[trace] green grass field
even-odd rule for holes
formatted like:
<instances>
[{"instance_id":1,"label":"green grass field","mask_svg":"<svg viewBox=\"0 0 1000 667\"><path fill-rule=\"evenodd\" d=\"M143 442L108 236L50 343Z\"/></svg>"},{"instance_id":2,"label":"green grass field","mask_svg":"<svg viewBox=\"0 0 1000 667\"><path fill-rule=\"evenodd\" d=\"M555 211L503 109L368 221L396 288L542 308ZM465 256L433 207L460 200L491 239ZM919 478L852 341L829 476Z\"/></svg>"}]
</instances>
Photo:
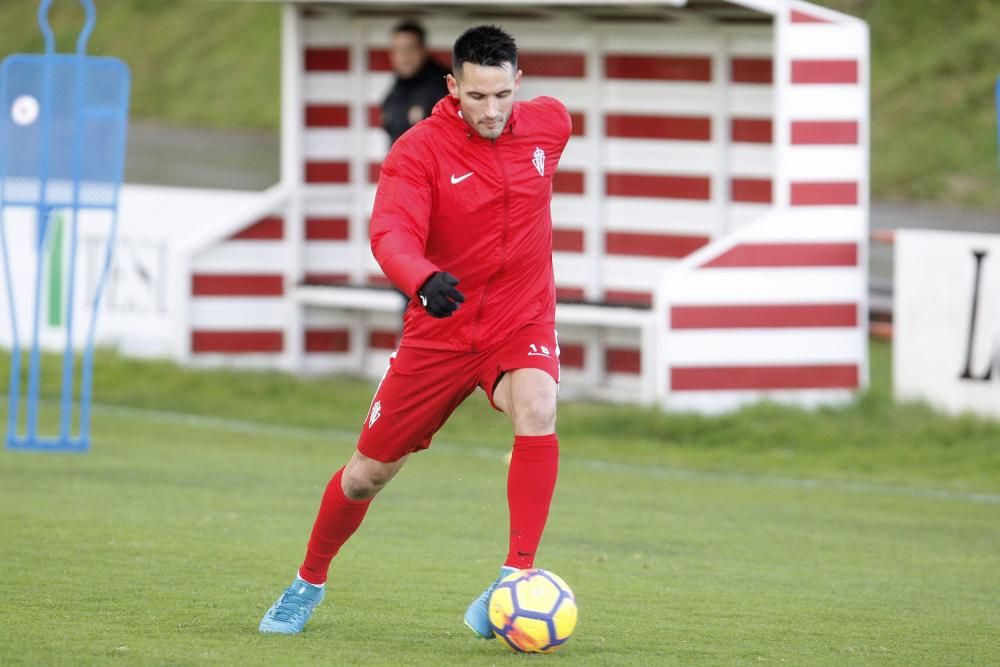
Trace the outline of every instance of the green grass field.
<instances>
[{"instance_id":1,"label":"green grass field","mask_svg":"<svg viewBox=\"0 0 1000 667\"><path fill-rule=\"evenodd\" d=\"M944 418L921 406L896 406L888 399L888 346L873 346L873 389L850 406L813 413L765 405L723 417L667 416L635 408L567 402L559 409L563 457L559 485L539 564L564 576L575 589L582 612L576 635L559 653L544 657L513 656L495 643L474 639L460 622L466 604L494 575L505 548L504 454L511 440L503 416L491 414L481 394L461 408L428 452L414 458L375 503L363 527L334 563L328 596L301 637L259 636L258 619L295 572L325 481L352 450L355 429L370 402L370 384L335 378L301 380L278 374L195 371L102 355L97 366L94 449L84 456L0 451L0 664L327 664L488 665L540 660L592 665L735 664L778 662L797 664L983 665L1000 663L1000 447L1000 425L969 418Z\"/></svg>"}]
</instances>

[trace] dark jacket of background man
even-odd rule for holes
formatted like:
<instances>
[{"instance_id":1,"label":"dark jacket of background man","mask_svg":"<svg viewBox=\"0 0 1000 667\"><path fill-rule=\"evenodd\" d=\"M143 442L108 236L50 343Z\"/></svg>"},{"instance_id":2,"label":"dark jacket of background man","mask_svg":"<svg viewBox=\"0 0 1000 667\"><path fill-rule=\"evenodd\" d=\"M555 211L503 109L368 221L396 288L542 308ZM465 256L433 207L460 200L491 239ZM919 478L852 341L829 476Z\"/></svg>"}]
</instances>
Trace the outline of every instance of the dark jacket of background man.
<instances>
[{"instance_id":1,"label":"dark jacket of background man","mask_svg":"<svg viewBox=\"0 0 1000 667\"><path fill-rule=\"evenodd\" d=\"M392 68L396 75L394 83L382 105L382 123L392 143L414 124L429 116L434 106L447 92L445 77L450 71L435 61L427 51L425 31L420 25L412 22L403 22L394 29L389 51Z\"/></svg>"}]
</instances>

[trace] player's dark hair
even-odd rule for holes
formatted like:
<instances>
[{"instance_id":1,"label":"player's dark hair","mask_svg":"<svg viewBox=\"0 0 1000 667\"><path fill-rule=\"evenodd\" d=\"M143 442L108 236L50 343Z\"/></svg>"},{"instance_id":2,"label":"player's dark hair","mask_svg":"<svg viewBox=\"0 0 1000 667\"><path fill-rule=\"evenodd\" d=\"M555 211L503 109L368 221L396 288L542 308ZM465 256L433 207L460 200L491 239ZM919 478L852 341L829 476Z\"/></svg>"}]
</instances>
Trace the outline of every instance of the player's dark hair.
<instances>
[{"instance_id":1,"label":"player's dark hair","mask_svg":"<svg viewBox=\"0 0 1000 667\"><path fill-rule=\"evenodd\" d=\"M498 26L492 25L480 25L467 30L454 42L452 61L453 73L457 78L460 74L464 63L470 63L483 66L499 67L508 62L513 70L517 71L517 48L514 38Z\"/></svg>"},{"instance_id":2,"label":"player's dark hair","mask_svg":"<svg viewBox=\"0 0 1000 667\"><path fill-rule=\"evenodd\" d=\"M393 29L393 33L409 33L416 36L420 46L425 46L426 40L426 32L422 25L411 19L406 19L397 24Z\"/></svg>"}]
</instances>

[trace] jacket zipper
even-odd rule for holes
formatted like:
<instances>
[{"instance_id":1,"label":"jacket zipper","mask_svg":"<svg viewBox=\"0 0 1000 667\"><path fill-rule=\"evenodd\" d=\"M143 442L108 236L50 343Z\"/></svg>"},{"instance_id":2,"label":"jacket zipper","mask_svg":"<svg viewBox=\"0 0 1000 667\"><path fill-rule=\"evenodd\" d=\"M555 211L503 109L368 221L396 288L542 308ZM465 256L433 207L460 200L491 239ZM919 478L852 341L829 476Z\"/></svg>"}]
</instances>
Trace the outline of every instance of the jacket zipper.
<instances>
[{"instance_id":1,"label":"jacket zipper","mask_svg":"<svg viewBox=\"0 0 1000 667\"><path fill-rule=\"evenodd\" d=\"M509 177L499 153L499 149L495 140L491 142L495 158L503 178L504 187L503 208L503 217L501 239L501 250L500 261L497 271L487 279L474 322L472 338L472 351L476 352L478 347L477 342L478 332L490 286L494 279L502 270L505 264L509 219L509 198L510 194Z\"/></svg>"}]
</instances>

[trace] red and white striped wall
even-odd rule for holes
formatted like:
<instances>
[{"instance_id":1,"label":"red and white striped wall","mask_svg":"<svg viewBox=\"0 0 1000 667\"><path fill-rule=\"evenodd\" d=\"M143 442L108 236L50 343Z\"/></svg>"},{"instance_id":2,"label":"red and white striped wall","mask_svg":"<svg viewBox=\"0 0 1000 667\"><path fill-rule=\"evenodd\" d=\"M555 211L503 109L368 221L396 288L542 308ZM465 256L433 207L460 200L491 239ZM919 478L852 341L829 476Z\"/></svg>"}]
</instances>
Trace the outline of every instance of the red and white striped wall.
<instances>
[{"instance_id":1,"label":"red and white striped wall","mask_svg":"<svg viewBox=\"0 0 1000 667\"><path fill-rule=\"evenodd\" d=\"M285 273L287 250L283 240L285 223L278 195L265 204L265 208L276 207L271 210L260 211L248 225L246 221L222 226L216 236L203 243L193 243L186 260L186 267L179 292L187 295L187 301L177 307L185 328L178 334L179 357L202 364L234 361L242 365L270 367L279 365L287 349L286 325L292 312L287 298L288 284Z\"/></svg>"},{"instance_id":2,"label":"red and white striped wall","mask_svg":"<svg viewBox=\"0 0 1000 667\"><path fill-rule=\"evenodd\" d=\"M396 345L400 317L381 314L350 313L318 308L303 308L293 301L292 290L299 281L288 275L289 257L297 250L291 245L287 219L288 196L277 195L279 202L273 210L195 250L188 261L189 271L184 358L207 364L236 364L266 367L289 366L289 355L293 350L312 357L310 370L321 372L351 372L364 368L368 374L380 373L386 356ZM341 266L350 261L348 248L341 244L347 220L309 216L305 219L303 252L307 262ZM331 282L345 282L348 275L328 273L319 279Z\"/></svg>"},{"instance_id":3,"label":"red and white striped wall","mask_svg":"<svg viewBox=\"0 0 1000 667\"><path fill-rule=\"evenodd\" d=\"M655 376L661 404L671 409L722 410L762 398L808 404L842 401L867 383L867 312L868 108L868 37L865 23L800 2L791 2L776 23L774 145L776 168L772 180L774 211L683 260L663 281L656 312L663 327Z\"/></svg>"}]
</instances>

